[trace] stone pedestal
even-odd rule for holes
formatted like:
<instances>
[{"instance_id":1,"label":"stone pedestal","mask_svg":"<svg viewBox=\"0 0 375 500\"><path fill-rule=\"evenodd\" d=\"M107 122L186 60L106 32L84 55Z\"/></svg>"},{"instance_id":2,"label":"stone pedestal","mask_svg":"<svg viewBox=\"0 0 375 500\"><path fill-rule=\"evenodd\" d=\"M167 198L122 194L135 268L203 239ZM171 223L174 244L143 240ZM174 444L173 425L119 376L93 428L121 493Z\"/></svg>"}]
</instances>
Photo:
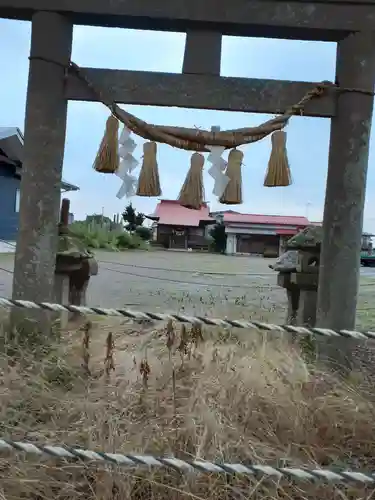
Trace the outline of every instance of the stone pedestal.
<instances>
[{"instance_id":1,"label":"stone pedestal","mask_svg":"<svg viewBox=\"0 0 375 500\"><path fill-rule=\"evenodd\" d=\"M286 289L288 300L288 307L286 323L298 326L315 326L316 320L317 294L319 270L319 252L309 249L300 249L292 255L293 259L289 259L284 258L283 267L279 263L278 285Z\"/></svg>"},{"instance_id":2,"label":"stone pedestal","mask_svg":"<svg viewBox=\"0 0 375 500\"><path fill-rule=\"evenodd\" d=\"M277 284L281 287L286 289L288 301L287 315L285 320L286 324L297 325L297 319L300 300L300 291L291 281L291 272L279 272L277 279Z\"/></svg>"},{"instance_id":3,"label":"stone pedestal","mask_svg":"<svg viewBox=\"0 0 375 500\"><path fill-rule=\"evenodd\" d=\"M317 295L318 283L318 273L300 273L296 272L291 274L290 279L292 284L299 290L299 298L298 311L296 325L315 326L316 320Z\"/></svg>"},{"instance_id":4,"label":"stone pedestal","mask_svg":"<svg viewBox=\"0 0 375 500\"><path fill-rule=\"evenodd\" d=\"M90 277L98 273L98 266L97 261L93 258L77 258L73 259L70 257L59 255L56 263L55 286L55 299L58 304L70 304L80 306L86 306L86 294L89 283ZM63 313L61 320L61 326L66 326L69 319L74 319L78 313Z\"/></svg>"}]
</instances>

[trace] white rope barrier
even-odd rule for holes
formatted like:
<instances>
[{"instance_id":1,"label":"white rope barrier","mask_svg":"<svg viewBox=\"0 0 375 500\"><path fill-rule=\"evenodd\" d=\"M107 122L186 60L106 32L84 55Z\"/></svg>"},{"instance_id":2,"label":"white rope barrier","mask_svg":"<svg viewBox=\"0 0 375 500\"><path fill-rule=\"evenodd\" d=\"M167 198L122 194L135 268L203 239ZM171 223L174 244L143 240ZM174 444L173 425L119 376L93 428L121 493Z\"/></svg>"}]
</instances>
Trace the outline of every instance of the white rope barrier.
<instances>
[{"instance_id":1,"label":"white rope barrier","mask_svg":"<svg viewBox=\"0 0 375 500\"><path fill-rule=\"evenodd\" d=\"M228 327L232 327L244 329L254 329L271 332L287 333L291 333L303 335L313 335L327 337L342 337L360 340L375 339L375 331L338 330L287 325L279 325L270 323L266 323L254 320L250 321L213 318L202 316L193 316L176 313L163 313L135 311L127 308L112 309L99 307L90 307L70 305L64 305L46 302L40 303L29 301L0 298L0 307L7 308L16 307L33 310L38 309L46 310L56 312L68 312L79 313L83 315L95 315L123 317L136 320L147 321L164 321L173 320L180 323L199 324L211 326Z\"/></svg>"},{"instance_id":2,"label":"white rope barrier","mask_svg":"<svg viewBox=\"0 0 375 500\"><path fill-rule=\"evenodd\" d=\"M197 472L199 473L254 476L256 477L263 476L279 479L308 480L313 481L319 480L331 482L358 482L364 484L370 484L375 482L375 473L371 472L353 471L342 469L335 470L316 468L274 467L266 465L235 463L221 463L202 460L183 460L173 457L161 457L149 455L110 453L95 451L63 445L55 446L46 445L42 446L34 443L14 441L7 439L0 439L0 453L4 454L16 452L23 452L29 455L44 456L55 459L72 460L78 460L88 462L99 462L131 468L137 468L141 467L174 469L182 473Z\"/></svg>"}]
</instances>

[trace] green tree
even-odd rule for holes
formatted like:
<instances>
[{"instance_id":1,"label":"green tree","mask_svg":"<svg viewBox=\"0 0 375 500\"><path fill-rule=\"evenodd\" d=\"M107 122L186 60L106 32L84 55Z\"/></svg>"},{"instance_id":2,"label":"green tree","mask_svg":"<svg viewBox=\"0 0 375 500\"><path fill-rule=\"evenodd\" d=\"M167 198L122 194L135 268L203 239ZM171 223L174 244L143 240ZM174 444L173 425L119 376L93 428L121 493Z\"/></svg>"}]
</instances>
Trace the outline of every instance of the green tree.
<instances>
[{"instance_id":1,"label":"green tree","mask_svg":"<svg viewBox=\"0 0 375 500\"><path fill-rule=\"evenodd\" d=\"M145 219L145 217L143 213L137 213L136 218L136 223L137 227L142 226Z\"/></svg>"},{"instance_id":2,"label":"green tree","mask_svg":"<svg viewBox=\"0 0 375 500\"><path fill-rule=\"evenodd\" d=\"M225 226L222 222L215 224L215 226L211 229L210 234L213 240L213 248L215 252L221 253L225 254L226 246L227 236L225 232Z\"/></svg>"},{"instance_id":3,"label":"green tree","mask_svg":"<svg viewBox=\"0 0 375 500\"><path fill-rule=\"evenodd\" d=\"M137 226L135 233L143 240L145 241L149 241L150 240L152 236L152 232L151 229L143 226Z\"/></svg>"},{"instance_id":4,"label":"green tree","mask_svg":"<svg viewBox=\"0 0 375 500\"><path fill-rule=\"evenodd\" d=\"M135 231L138 226L142 226L143 222L144 222L145 218L144 214L141 213L137 213L133 206L132 207L132 203L130 203L125 209L125 210L122 215L122 217L125 223L126 223L125 227L128 231L133 232Z\"/></svg>"}]
</instances>

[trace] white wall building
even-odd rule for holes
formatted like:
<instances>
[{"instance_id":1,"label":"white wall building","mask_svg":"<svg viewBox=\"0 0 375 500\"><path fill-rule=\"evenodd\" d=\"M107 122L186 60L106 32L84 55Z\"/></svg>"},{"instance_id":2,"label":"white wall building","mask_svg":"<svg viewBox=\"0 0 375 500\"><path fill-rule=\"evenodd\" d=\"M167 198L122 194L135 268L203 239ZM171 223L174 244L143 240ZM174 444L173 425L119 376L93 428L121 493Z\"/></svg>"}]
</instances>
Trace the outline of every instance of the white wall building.
<instances>
[{"instance_id":1,"label":"white wall building","mask_svg":"<svg viewBox=\"0 0 375 500\"><path fill-rule=\"evenodd\" d=\"M243 214L231 211L217 212L211 215L217 220L224 223L227 236L226 253L231 255L240 254L255 254L262 255L266 253L271 253L276 256L282 253L285 244L287 240L304 228L310 224L307 217L251 214Z\"/></svg>"}]
</instances>

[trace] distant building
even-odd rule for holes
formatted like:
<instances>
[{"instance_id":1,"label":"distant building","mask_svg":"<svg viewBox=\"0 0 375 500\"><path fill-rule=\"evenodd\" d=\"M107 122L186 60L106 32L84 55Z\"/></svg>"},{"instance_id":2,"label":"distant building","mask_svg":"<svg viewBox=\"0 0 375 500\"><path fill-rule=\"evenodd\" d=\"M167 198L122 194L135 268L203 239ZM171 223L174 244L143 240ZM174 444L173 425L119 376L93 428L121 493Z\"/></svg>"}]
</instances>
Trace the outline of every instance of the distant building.
<instances>
[{"instance_id":1,"label":"distant building","mask_svg":"<svg viewBox=\"0 0 375 500\"><path fill-rule=\"evenodd\" d=\"M19 129L14 127L10 128L6 128L0 127L0 220L0 244L0 252L12 247L3 243L6 242L15 242L17 237L19 222L20 184L21 180L23 156L23 137ZM76 191L80 189L76 186L62 180L61 187L61 191Z\"/></svg>"},{"instance_id":2,"label":"distant building","mask_svg":"<svg viewBox=\"0 0 375 500\"><path fill-rule=\"evenodd\" d=\"M200 210L189 209L181 206L177 200L161 200L158 204L153 214L145 216L155 222L152 226L153 240L167 248L182 249L193 248L203 248L208 246L208 241L206 237L205 227L210 224L212 225L216 222L209 214L209 208L206 203Z\"/></svg>"},{"instance_id":3,"label":"distant building","mask_svg":"<svg viewBox=\"0 0 375 500\"><path fill-rule=\"evenodd\" d=\"M223 211L210 214L217 220L224 223L227 236L227 241L226 254L257 254L261 255L268 252L278 255L283 251L286 241L310 224L306 217L298 216L265 215L257 214L245 214L233 211Z\"/></svg>"},{"instance_id":4,"label":"distant building","mask_svg":"<svg viewBox=\"0 0 375 500\"><path fill-rule=\"evenodd\" d=\"M164 246L170 248L194 248L207 246L207 237L212 227L218 222L224 223L227 236L227 242L226 253L231 254L263 254L269 251L277 255L282 252L286 241L302 229L309 225L307 217L251 214L244 214L231 210L214 212L210 213L207 203L199 210L194 210L183 207L176 200L160 200L154 213L146 217L154 221L152 228L153 232L153 239Z\"/></svg>"}]
</instances>

